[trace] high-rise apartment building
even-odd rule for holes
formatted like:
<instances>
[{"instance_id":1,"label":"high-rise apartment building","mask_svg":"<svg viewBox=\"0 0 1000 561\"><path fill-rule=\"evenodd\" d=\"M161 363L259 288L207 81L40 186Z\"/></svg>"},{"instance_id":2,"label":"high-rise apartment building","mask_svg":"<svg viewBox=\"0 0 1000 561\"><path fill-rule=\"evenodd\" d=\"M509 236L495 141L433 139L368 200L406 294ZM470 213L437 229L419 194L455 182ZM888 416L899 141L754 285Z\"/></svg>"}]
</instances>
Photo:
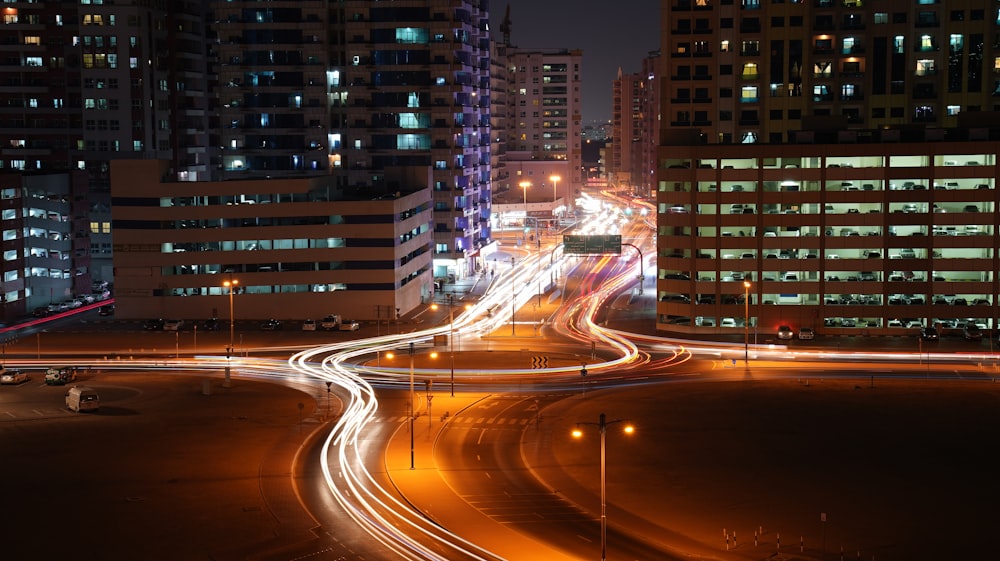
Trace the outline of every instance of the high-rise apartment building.
<instances>
[{"instance_id":1,"label":"high-rise apartment building","mask_svg":"<svg viewBox=\"0 0 1000 561\"><path fill-rule=\"evenodd\" d=\"M907 125L955 127L958 113L995 110L998 79L994 72L998 50L998 8L974 0L889 2L814 0L808 2L664 0L661 15L661 47L664 73L663 120L669 130L696 130L710 143L787 142L788 132L802 128L803 119L814 117L835 119L847 126L862 128Z\"/></svg>"},{"instance_id":2,"label":"high-rise apartment building","mask_svg":"<svg viewBox=\"0 0 1000 561\"><path fill-rule=\"evenodd\" d=\"M658 54L654 52L642 60L642 72L630 74L622 73L621 68L613 85L612 136L607 167L607 174L610 188L645 197L652 197L655 180L655 163L659 121Z\"/></svg>"},{"instance_id":3,"label":"high-rise apartment building","mask_svg":"<svg viewBox=\"0 0 1000 561\"><path fill-rule=\"evenodd\" d=\"M208 65L210 54L205 38L204 2L4 2L0 41L6 54L0 62L0 134L5 139L0 151L0 172L34 176L31 194L24 190L26 183L11 182L3 187L22 190L14 195L25 200L37 200L39 187L62 184L67 173L85 172L84 189L57 189L53 197L75 196L72 213L74 247L71 252L45 247L70 258L60 279L64 286L55 286L51 275L39 278L42 290L32 291L33 277L47 267L28 267L19 279L20 293L7 292L7 309L21 309L39 304L38 294L50 293L54 299L90 291L91 279L111 280L110 160L114 159L159 157L171 160L170 172L177 177L199 179L211 172L209 130L210 91ZM5 215L5 236L30 237L27 229L9 226ZM16 245L30 246L30 241L7 240ZM46 174L53 175L52 182L37 179Z\"/></svg>"},{"instance_id":4,"label":"high-rise apartment building","mask_svg":"<svg viewBox=\"0 0 1000 561\"><path fill-rule=\"evenodd\" d=\"M581 73L582 51L561 49L526 49L507 47L508 135L506 165L508 171L507 182L494 187L499 191L509 193L510 202L522 199L521 184L531 183L527 194L528 201L551 201L555 198L565 200L581 186L583 181L581 145L582 140L581 91Z\"/></svg>"},{"instance_id":5,"label":"high-rise apartment building","mask_svg":"<svg viewBox=\"0 0 1000 561\"><path fill-rule=\"evenodd\" d=\"M997 78L987 71L999 64L997 10L976 2L897 2L717 3L673 0L664 3L661 48L663 59L662 121L657 167L658 329L739 336L747 342L774 339L781 326L812 328L821 335L914 335L919 327L960 331L966 325L997 328L999 199L997 186L1000 128L996 102Z\"/></svg>"},{"instance_id":6,"label":"high-rise apartment building","mask_svg":"<svg viewBox=\"0 0 1000 561\"><path fill-rule=\"evenodd\" d=\"M401 5L355 0L336 3L308 1L264 4L256 1L213 2L219 45L220 120L224 178L255 178L333 175L337 186L354 197L391 195L408 187L386 181L387 167L413 166L433 169L435 275L465 276L477 270L479 249L489 241L490 175L490 35L486 2L430 0Z\"/></svg>"}]
</instances>

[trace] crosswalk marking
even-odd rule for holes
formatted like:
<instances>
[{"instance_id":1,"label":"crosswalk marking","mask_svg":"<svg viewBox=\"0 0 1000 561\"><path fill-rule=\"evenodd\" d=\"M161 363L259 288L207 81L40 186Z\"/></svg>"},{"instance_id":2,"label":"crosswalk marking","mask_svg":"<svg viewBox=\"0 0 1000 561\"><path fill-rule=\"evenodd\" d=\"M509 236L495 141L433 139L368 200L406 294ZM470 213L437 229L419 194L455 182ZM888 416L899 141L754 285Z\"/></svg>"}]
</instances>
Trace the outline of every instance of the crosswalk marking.
<instances>
[{"instance_id":1,"label":"crosswalk marking","mask_svg":"<svg viewBox=\"0 0 1000 561\"><path fill-rule=\"evenodd\" d=\"M521 426L534 422L533 419L517 417L490 418L480 417L477 418L457 416L448 418L445 422L450 424L471 425ZM405 423L409 421L409 417L405 415L401 416L383 417L375 417L372 421L392 424L399 423Z\"/></svg>"}]
</instances>

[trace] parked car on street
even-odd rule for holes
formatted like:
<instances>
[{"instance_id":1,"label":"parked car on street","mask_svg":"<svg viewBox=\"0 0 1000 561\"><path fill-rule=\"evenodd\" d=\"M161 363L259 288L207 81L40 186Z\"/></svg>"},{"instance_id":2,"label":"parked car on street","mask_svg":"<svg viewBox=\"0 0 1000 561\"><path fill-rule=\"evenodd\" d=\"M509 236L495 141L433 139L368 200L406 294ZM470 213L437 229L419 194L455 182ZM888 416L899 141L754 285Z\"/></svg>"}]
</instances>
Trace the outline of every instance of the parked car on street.
<instances>
[{"instance_id":1,"label":"parked car on street","mask_svg":"<svg viewBox=\"0 0 1000 561\"><path fill-rule=\"evenodd\" d=\"M337 329L340 322L341 321L340 316L331 314L323 318L320 325L322 329L327 330L333 330Z\"/></svg>"},{"instance_id":2,"label":"parked car on street","mask_svg":"<svg viewBox=\"0 0 1000 561\"><path fill-rule=\"evenodd\" d=\"M338 329L341 331L357 331L360 327L359 322L345 319L341 321Z\"/></svg>"},{"instance_id":3,"label":"parked car on street","mask_svg":"<svg viewBox=\"0 0 1000 561\"><path fill-rule=\"evenodd\" d=\"M45 378L46 385L62 385L76 380L77 376L75 368L70 367L51 367L46 371Z\"/></svg>"},{"instance_id":4,"label":"parked car on street","mask_svg":"<svg viewBox=\"0 0 1000 561\"><path fill-rule=\"evenodd\" d=\"M144 322L143 327L144 330L151 331L163 330L165 322L163 319L149 319Z\"/></svg>"},{"instance_id":5,"label":"parked car on street","mask_svg":"<svg viewBox=\"0 0 1000 561\"><path fill-rule=\"evenodd\" d=\"M315 321L311 319L308 319L303 322L302 327L302 331L316 331L317 326Z\"/></svg>"},{"instance_id":6,"label":"parked car on street","mask_svg":"<svg viewBox=\"0 0 1000 561\"><path fill-rule=\"evenodd\" d=\"M803 327L799 329L798 338L800 340L812 340L816 337L813 329L808 327Z\"/></svg>"},{"instance_id":7,"label":"parked car on street","mask_svg":"<svg viewBox=\"0 0 1000 561\"><path fill-rule=\"evenodd\" d=\"M0 369L0 384L7 385L12 385L24 383L30 380L27 373L18 369L5 369Z\"/></svg>"},{"instance_id":8,"label":"parked car on street","mask_svg":"<svg viewBox=\"0 0 1000 561\"><path fill-rule=\"evenodd\" d=\"M271 331L277 330L281 330L282 326L280 321L272 318L266 321L261 325L261 329Z\"/></svg>"},{"instance_id":9,"label":"parked car on street","mask_svg":"<svg viewBox=\"0 0 1000 561\"><path fill-rule=\"evenodd\" d=\"M777 334L778 339L785 340L789 340L793 338L794 332L791 327L786 325L783 325L779 327Z\"/></svg>"},{"instance_id":10,"label":"parked car on street","mask_svg":"<svg viewBox=\"0 0 1000 561\"><path fill-rule=\"evenodd\" d=\"M180 319L172 319L164 322L163 327L163 331L180 331L184 324L184 321Z\"/></svg>"}]
</instances>

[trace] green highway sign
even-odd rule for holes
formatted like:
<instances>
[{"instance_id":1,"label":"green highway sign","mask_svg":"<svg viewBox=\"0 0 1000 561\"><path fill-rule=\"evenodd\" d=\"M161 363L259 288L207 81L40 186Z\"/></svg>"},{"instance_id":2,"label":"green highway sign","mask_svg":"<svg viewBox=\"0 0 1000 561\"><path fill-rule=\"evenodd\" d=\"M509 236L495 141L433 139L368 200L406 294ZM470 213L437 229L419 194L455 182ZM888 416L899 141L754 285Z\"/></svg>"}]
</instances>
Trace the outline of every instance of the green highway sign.
<instances>
[{"instance_id":1,"label":"green highway sign","mask_svg":"<svg viewBox=\"0 0 1000 561\"><path fill-rule=\"evenodd\" d=\"M605 254L609 253L616 254L621 254L621 235L563 235L564 252L568 254Z\"/></svg>"}]
</instances>

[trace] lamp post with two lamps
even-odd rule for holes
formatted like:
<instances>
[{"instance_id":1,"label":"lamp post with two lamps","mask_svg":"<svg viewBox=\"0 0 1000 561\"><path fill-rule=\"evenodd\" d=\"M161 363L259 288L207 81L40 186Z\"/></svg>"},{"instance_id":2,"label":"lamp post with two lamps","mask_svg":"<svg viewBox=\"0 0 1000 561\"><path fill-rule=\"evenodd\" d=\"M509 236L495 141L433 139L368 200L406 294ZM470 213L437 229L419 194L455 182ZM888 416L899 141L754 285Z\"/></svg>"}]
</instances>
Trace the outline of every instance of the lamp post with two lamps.
<instances>
[{"instance_id":1,"label":"lamp post with two lamps","mask_svg":"<svg viewBox=\"0 0 1000 561\"><path fill-rule=\"evenodd\" d=\"M598 423L588 422L577 422L577 428L572 431L573 438L579 438L583 437L583 432L580 428L581 425L590 425L598 427L600 436L600 484L601 506L601 560L605 561L607 556L607 527L606 504L606 434L608 425L624 421L620 419L610 421L606 420L606 414L601 412ZM634 427L627 423L623 429L626 434L630 434L634 433Z\"/></svg>"},{"instance_id":2,"label":"lamp post with two lamps","mask_svg":"<svg viewBox=\"0 0 1000 561\"><path fill-rule=\"evenodd\" d=\"M409 391L408 408L410 439L410 470L415 469L415 447L414 430L415 412L414 408L415 404L414 379L414 342L409 342ZM390 351L385 354L386 360L393 360L396 356Z\"/></svg>"},{"instance_id":3,"label":"lamp post with two lamps","mask_svg":"<svg viewBox=\"0 0 1000 561\"><path fill-rule=\"evenodd\" d=\"M744 281L745 295L745 314L744 318L745 330L745 365L748 365L749 328L749 290L752 284L748 281Z\"/></svg>"},{"instance_id":4,"label":"lamp post with two lamps","mask_svg":"<svg viewBox=\"0 0 1000 561\"><path fill-rule=\"evenodd\" d=\"M224 387L230 387L231 383L231 367L230 360L234 350L234 293L239 283L238 279L231 278L223 282L223 286L227 288L229 293L230 323L230 340L227 349L227 364L225 370L225 376Z\"/></svg>"}]
</instances>

